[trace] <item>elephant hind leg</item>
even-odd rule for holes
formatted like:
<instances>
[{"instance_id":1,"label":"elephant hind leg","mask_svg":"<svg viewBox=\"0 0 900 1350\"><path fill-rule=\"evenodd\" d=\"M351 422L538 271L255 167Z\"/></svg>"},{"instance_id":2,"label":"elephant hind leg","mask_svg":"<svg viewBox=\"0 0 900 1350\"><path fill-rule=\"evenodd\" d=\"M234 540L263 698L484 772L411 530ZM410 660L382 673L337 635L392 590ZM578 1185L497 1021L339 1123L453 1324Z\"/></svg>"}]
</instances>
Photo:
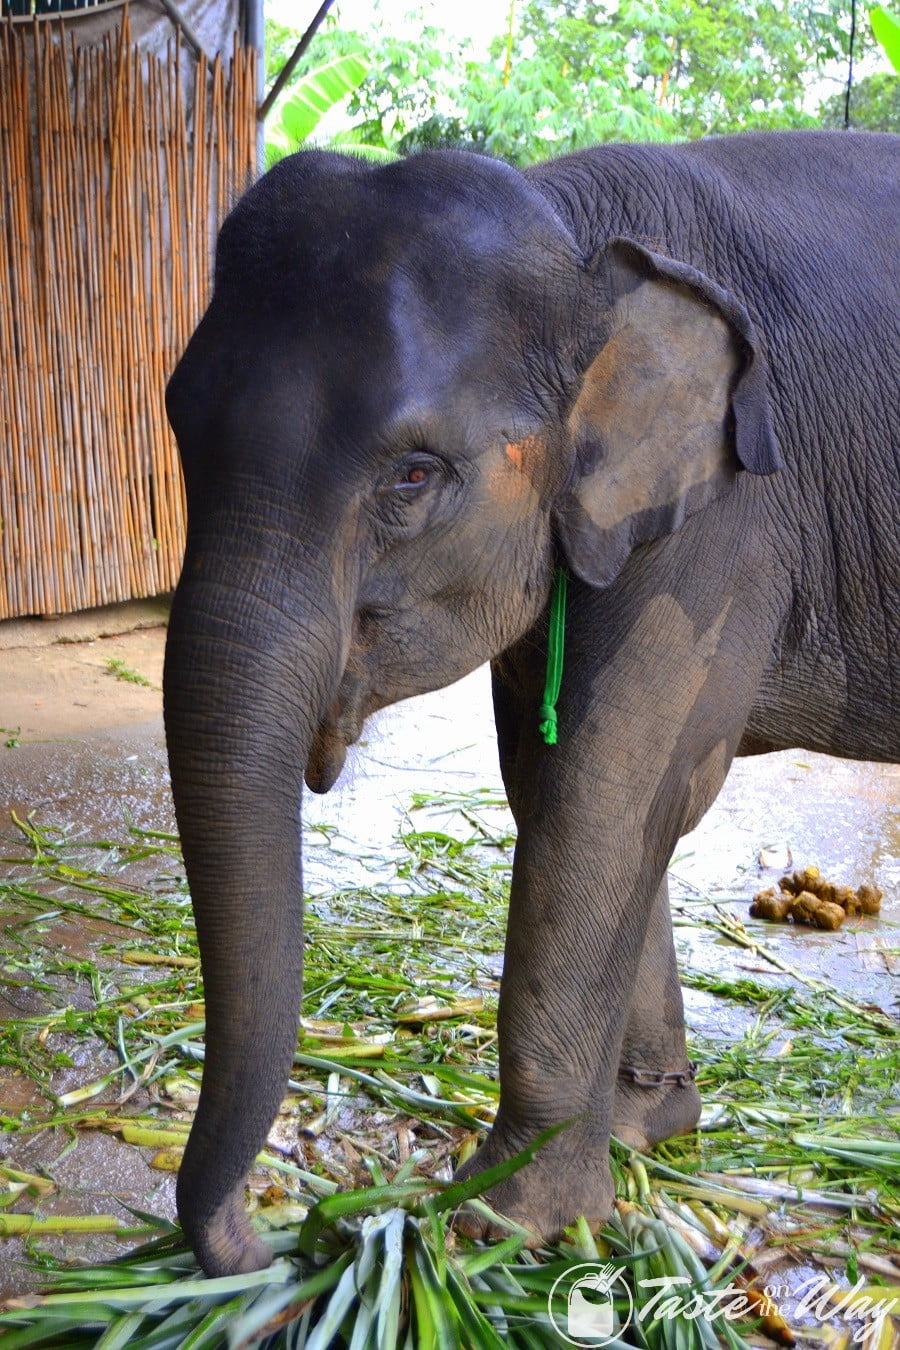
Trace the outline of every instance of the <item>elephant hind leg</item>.
<instances>
[{"instance_id":1,"label":"elephant hind leg","mask_svg":"<svg viewBox=\"0 0 900 1350\"><path fill-rule=\"evenodd\" d=\"M612 1115L611 1134L640 1152L665 1139L693 1131L700 1117L701 1103L687 1054L682 994L678 974L665 876L657 891L641 955L640 966L631 1001L621 1054Z\"/></svg>"}]
</instances>

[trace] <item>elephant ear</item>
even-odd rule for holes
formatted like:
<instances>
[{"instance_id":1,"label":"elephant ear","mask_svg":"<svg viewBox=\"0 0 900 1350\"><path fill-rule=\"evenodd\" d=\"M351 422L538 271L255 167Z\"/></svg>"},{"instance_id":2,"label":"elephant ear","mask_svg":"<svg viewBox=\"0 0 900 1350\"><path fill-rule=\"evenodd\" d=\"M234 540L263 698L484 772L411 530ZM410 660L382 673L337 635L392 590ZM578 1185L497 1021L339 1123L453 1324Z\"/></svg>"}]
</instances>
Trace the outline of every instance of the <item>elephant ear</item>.
<instances>
[{"instance_id":1,"label":"elephant ear","mask_svg":"<svg viewBox=\"0 0 900 1350\"><path fill-rule=\"evenodd\" d=\"M740 469L767 475L781 466L769 411L765 371L749 316L735 298L693 268L659 256L630 241L615 238L589 267L600 293L591 301L604 307L606 337L599 349L588 353L582 384L567 422L574 449L574 470L555 512L559 542L573 572L592 585L605 586L615 579L634 547L678 530L686 518L729 489Z\"/></svg>"}]
</instances>

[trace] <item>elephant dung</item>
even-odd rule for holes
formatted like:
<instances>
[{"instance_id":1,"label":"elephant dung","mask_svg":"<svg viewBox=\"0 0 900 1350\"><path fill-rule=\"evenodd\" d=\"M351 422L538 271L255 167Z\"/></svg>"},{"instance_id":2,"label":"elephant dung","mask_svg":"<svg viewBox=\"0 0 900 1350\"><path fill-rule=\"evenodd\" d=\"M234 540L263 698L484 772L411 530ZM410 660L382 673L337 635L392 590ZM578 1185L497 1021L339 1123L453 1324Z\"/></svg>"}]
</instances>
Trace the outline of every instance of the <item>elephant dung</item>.
<instances>
[{"instance_id":1,"label":"elephant dung","mask_svg":"<svg viewBox=\"0 0 900 1350\"><path fill-rule=\"evenodd\" d=\"M772 887L755 895L750 908L751 917L777 922L791 921L835 932L848 915L877 915L880 911L883 893L879 887L866 882L857 889L847 886L838 886L824 879L816 865L809 865L803 869L782 877L777 890Z\"/></svg>"}]
</instances>

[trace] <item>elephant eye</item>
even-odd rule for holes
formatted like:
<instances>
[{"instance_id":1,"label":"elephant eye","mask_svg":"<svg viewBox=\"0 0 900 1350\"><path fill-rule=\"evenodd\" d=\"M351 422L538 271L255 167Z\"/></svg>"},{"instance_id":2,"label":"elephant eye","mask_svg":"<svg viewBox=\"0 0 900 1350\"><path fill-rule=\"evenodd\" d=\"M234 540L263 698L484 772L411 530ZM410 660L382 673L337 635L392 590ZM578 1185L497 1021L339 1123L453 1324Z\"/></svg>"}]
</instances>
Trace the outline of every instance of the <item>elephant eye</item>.
<instances>
[{"instance_id":1,"label":"elephant eye","mask_svg":"<svg viewBox=\"0 0 900 1350\"><path fill-rule=\"evenodd\" d=\"M393 487L401 491L410 492L425 486L431 479L433 471L431 466L420 462L416 462L399 468L394 479Z\"/></svg>"},{"instance_id":2,"label":"elephant eye","mask_svg":"<svg viewBox=\"0 0 900 1350\"><path fill-rule=\"evenodd\" d=\"M417 448L395 461L376 487L376 497L382 517L387 521L393 521L405 530L424 520L425 516L437 503L441 490L453 481L453 472L445 461L428 451Z\"/></svg>"},{"instance_id":3,"label":"elephant eye","mask_svg":"<svg viewBox=\"0 0 900 1350\"><path fill-rule=\"evenodd\" d=\"M441 473L441 463L430 455L419 453L397 463L384 483L382 489L392 493L398 492L404 495L414 495L428 486L433 484Z\"/></svg>"}]
</instances>

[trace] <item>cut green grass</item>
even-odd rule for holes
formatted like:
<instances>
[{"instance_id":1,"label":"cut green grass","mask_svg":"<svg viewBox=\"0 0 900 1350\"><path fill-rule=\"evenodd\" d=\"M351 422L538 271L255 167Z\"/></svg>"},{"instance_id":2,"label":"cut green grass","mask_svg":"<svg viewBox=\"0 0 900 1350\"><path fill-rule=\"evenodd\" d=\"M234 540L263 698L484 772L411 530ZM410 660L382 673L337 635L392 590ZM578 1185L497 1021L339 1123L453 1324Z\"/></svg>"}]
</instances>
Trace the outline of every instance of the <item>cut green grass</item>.
<instances>
[{"instance_id":1,"label":"cut green grass","mask_svg":"<svg viewBox=\"0 0 900 1350\"><path fill-rule=\"evenodd\" d=\"M413 1182L400 1182L376 1192L355 1192L321 1202L298 1231L292 1230L270 1230L264 1237L275 1259L267 1272L212 1280L204 1280L176 1242L165 1236L117 1264L61 1276L37 1309L13 1308L0 1316L5 1344L13 1350L45 1345L168 1347L265 1345L324 1350L331 1346L412 1347L544 1347L564 1344L557 1331L565 1328L567 1277L587 1261L597 1266L610 1260L644 1282L687 1275L692 1291L712 1292L716 1286L677 1231L632 1209L614 1220L598 1240L577 1229L557 1252L527 1252L518 1234L490 1249L462 1248L447 1229L440 1208L453 1202L453 1187L429 1202ZM656 1325L635 1323L636 1344L662 1347L667 1342ZM716 1345L713 1318L695 1323L699 1344ZM621 1326L629 1312L628 1299L618 1298L614 1315ZM747 1344L728 1326L730 1345L740 1350Z\"/></svg>"},{"instance_id":2,"label":"cut green grass","mask_svg":"<svg viewBox=\"0 0 900 1350\"><path fill-rule=\"evenodd\" d=\"M317 894L308 905L304 1018L289 1095L250 1185L255 1221L276 1258L268 1273L226 1281L204 1281L169 1225L156 1221L157 1241L115 1264L59 1272L49 1295L0 1316L5 1346L289 1347L548 1346L558 1344L546 1303L553 1280L582 1262L616 1262L633 1297L643 1279L679 1277L687 1291L748 1282L764 1289L773 1257L839 1278L900 1285L900 1146L896 1092L900 1074L900 1031L890 1018L796 972L783 979L786 963L717 906L690 905L689 922L753 952L756 966L774 970L778 988L755 978L723 979L688 966L683 981L742 1012L746 1029L730 1040L696 1037L691 1047L706 1108L705 1130L658 1148L651 1159L614 1149L618 1209L599 1239L576 1227L557 1248L526 1252L521 1233L493 1246L466 1243L446 1227L452 1160L473 1147L493 1118L498 1099L495 1018L512 842L501 798L483 793L413 801L393 882ZM43 1009L0 1025L0 1062L15 1066L45 1090L45 1105L0 1120L9 1135L57 1128L111 1131L165 1167L176 1167L198 1090L204 1051L203 999L193 921L175 838L131 829L121 840L86 842L17 818L20 844L7 860L0 890L8 956L0 969L0 991L40 993ZM621 1343L688 1350L738 1340L767 1309L753 1304L740 1325L716 1317L636 1318ZM28 1226L32 1253L47 1258L46 1187L0 1172L0 1231ZM92 1048L113 1053L116 1066L81 1077L56 1096L46 1092L53 1075ZM151 1221L144 1215L109 1215L122 1237ZM766 1335L784 1338L776 1318L765 1324Z\"/></svg>"},{"instance_id":3,"label":"cut green grass","mask_svg":"<svg viewBox=\"0 0 900 1350\"><path fill-rule=\"evenodd\" d=\"M107 672L117 680L152 689L152 682L141 673L127 665L123 659L111 657L106 660L105 667Z\"/></svg>"}]
</instances>

